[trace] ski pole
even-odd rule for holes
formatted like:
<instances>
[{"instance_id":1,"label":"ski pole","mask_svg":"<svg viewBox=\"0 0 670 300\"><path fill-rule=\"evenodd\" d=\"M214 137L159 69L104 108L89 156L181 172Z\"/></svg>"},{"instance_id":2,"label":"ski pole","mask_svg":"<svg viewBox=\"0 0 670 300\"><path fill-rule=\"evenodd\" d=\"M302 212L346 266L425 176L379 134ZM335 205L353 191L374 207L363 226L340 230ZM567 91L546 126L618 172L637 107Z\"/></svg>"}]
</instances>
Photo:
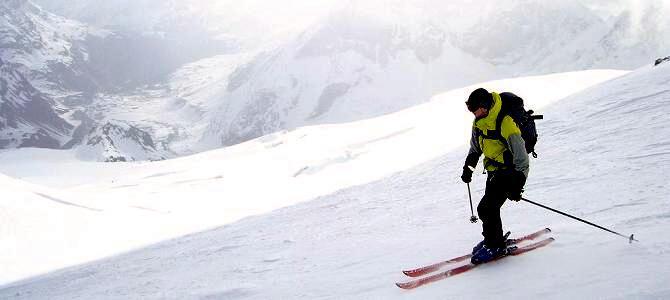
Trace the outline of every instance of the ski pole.
<instances>
[{"instance_id":1,"label":"ski pole","mask_svg":"<svg viewBox=\"0 0 670 300\"><path fill-rule=\"evenodd\" d=\"M614 231L598 225L582 219L571 215L560 211L549 207L532 201L528 199L522 197L521 200L522 200L535 205L549 210L560 214L574 219L598 228L609 232L620 236L628 239L630 244L634 241L640 242L639 241L635 239L633 234L629 235L631 236L626 236Z\"/></svg>"},{"instance_id":2,"label":"ski pole","mask_svg":"<svg viewBox=\"0 0 670 300\"><path fill-rule=\"evenodd\" d=\"M475 223L479 220L478 219L474 214L473 206L472 201L470 186L469 182L468 184L467 182L469 200L470 202L471 213L471 217L470 219L471 223Z\"/></svg>"}]
</instances>

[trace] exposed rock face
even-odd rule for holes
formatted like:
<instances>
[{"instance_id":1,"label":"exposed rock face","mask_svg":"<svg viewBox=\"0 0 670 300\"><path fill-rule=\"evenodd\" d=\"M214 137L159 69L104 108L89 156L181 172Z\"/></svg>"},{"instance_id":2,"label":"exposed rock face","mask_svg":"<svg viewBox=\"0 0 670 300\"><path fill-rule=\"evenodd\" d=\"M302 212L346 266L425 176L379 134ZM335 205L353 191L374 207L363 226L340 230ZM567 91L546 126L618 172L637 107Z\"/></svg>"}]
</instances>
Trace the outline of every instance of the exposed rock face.
<instances>
[{"instance_id":1,"label":"exposed rock face","mask_svg":"<svg viewBox=\"0 0 670 300\"><path fill-rule=\"evenodd\" d=\"M56 106L54 101L34 88L28 80L11 66L0 59L0 148L23 147L60 148L62 141L66 139L73 126L58 116L54 109Z\"/></svg>"}]
</instances>

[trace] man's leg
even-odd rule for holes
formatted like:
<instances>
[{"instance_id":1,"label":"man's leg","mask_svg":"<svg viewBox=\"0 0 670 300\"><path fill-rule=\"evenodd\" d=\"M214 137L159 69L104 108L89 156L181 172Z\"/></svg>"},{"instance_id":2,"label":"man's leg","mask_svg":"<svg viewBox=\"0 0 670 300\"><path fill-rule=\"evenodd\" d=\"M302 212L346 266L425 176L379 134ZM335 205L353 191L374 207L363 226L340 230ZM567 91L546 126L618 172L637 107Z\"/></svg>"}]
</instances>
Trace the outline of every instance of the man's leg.
<instances>
[{"instance_id":1,"label":"man's leg","mask_svg":"<svg viewBox=\"0 0 670 300\"><path fill-rule=\"evenodd\" d=\"M506 200L506 196L504 182L503 178L498 178L495 172L489 172L489 175L487 179L485 195L480 202L477 208L479 217L482 221L483 235L486 246L490 248L499 247L504 247L505 245L503 236L502 223L500 215L500 209Z\"/></svg>"}]
</instances>

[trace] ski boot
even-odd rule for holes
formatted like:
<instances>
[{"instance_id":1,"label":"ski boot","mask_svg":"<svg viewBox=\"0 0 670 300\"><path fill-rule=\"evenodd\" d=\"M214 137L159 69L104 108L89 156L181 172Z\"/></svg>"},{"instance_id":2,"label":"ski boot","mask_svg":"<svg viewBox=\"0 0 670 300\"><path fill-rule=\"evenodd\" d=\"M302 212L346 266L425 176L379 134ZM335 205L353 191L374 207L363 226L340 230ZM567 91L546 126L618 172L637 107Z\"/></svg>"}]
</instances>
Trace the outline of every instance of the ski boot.
<instances>
[{"instance_id":1,"label":"ski boot","mask_svg":"<svg viewBox=\"0 0 670 300\"><path fill-rule=\"evenodd\" d=\"M484 242L483 240L477 244L476 245L473 249L471 254L474 255L478 251L484 246ZM511 233L510 231L509 231L504 234L503 239L505 240L505 244L508 245L512 244L513 242L513 240L509 239L508 238Z\"/></svg>"},{"instance_id":2,"label":"ski boot","mask_svg":"<svg viewBox=\"0 0 670 300\"><path fill-rule=\"evenodd\" d=\"M509 253L507 246L497 247L493 247L489 248L488 246L484 245L471 257L471 263L476 264L480 264L489 262L506 255Z\"/></svg>"}]
</instances>

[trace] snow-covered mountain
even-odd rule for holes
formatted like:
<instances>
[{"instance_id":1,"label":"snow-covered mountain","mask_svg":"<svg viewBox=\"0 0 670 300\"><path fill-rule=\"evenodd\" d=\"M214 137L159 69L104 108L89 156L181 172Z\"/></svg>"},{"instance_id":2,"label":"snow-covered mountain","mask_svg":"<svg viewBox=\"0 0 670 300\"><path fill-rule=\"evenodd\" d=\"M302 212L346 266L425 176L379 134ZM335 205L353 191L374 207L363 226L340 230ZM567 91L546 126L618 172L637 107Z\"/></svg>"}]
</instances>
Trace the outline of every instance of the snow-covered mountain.
<instances>
[{"instance_id":1,"label":"snow-covered mountain","mask_svg":"<svg viewBox=\"0 0 670 300\"><path fill-rule=\"evenodd\" d=\"M10 0L0 3L0 29L2 33L2 45L0 55L6 63L12 64L17 70L24 74L41 90L53 90L62 91L76 88L82 90L91 90L94 84L91 79L83 74L86 70L81 66L88 58L89 52L80 44L89 34L93 33L90 28L80 23L50 14L26 0ZM99 31L94 34L105 35L105 31Z\"/></svg>"},{"instance_id":2,"label":"snow-covered mountain","mask_svg":"<svg viewBox=\"0 0 670 300\"><path fill-rule=\"evenodd\" d=\"M55 110L56 104L52 99L38 91L23 75L7 64L0 57L0 147L5 148L28 147L59 148L63 141L68 136L72 126L58 115Z\"/></svg>"},{"instance_id":3,"label":"snow-covered mountain","mask_svg":"<svg viewBox=\"0 0 670 300\"><path fill-rule=\"evenodd\" d=\"M158 160L167 158L161 155L160 151L165 149L161 145L157 145L153 140L150 134L130 124L117 121L110 121L100 126L94 128L89 134L89 138L78 150L82 159L96 160L102 157L108 162L127 161L128 159L137 160Z\"/></svg>"},{"instance_id":4,"label":"snow-covered mountain","mask_svg":"<svg viewBox=\"0 0 670 300\"><path fill-rule=\"evenodd\" d=\"M0 61L2 88L2 94L0 112L4 119L2 129L3 148L28 147L58 148L68 141L73 125L66 120L67 109L55 98L65 95L68 90L74 86L84 86L91 81L76 75L81 73L81 69L74 67L77 61L84 60L87 53L75 44L75 40L82 39L86 33L85 26L48 14L24 0L12 0L0 2Z\"/></svg>"},{"instance_id":5,"label":"snow-covered mountain","mask_svg":"<svg viewBox=\"0 0 670 300\"><path fill-rule=\"evenodd\" d=\"M262 53L249 63L238 68L228 79L227 87L222 96L227 101L220 106L215 120L209 126L207 139L219 139L211 145L230 145L284 129L290 129L311 124L335 123L360 120L393 112L424 102L440 90L453 88L487 80L497 75L494 67L448 44L444 30L429 23L405 24L403 11L392 10L393 16L383 18L367 15L362 11L348 7L331 14L328 18L314 25L295 39L274 50Z\"/></svg>"},{"instance_id":6,"label":"snow-covered mountain","mask_svg":"<svg viewBox=\"0 0 670 300\"><path fill-rule=\"evenodd\" d=\"M23 147L69 148L81 141L94 124L86 109L97 92L112 89L118 89L125 84L131 83L144 76L133 70L133 76L125 76L124 72L116 72L114 68L123 68L124 64L121 60L110 58L123 53L119 51L110 51L115 40L125 40L117 35L48 13L26 0L13 0L0 3L0 29L2 33L0 56L2 60L3 78L6 87L2 99L3 107L1 113L6 116L8 126L3 127L3 136L8 137L4 148ZM132 43L126 43L126 47L132 48ZM148 68L143 74L152 74Z\"/></svg>"},{"instance_id":7,"label":"snow-covered mountain","mask_svg":"<svg viewBox=\"0 0 670 300\"><path fill-rule=\"evenodd\" d=\"M478 23L461 32L454 32L452 37L454 43L466 51L498 66L514 67L514 69L523 72L541 72L556 66L545 66L546 62L553 60L553 56L564 55L563 49L566 45L582 39L585 34L589 38L597 38L598 30L604 27L604 22L595 13L588 9L577 1L510 1L502 5L496 6L496 10L489 15L478 18ZM561 57L560 66L567 69L576 69L581 67L568 57ZM585 42L592 44L598 41L591 40Z\"/></svg>"},{"instance_id":8,"label":"snow-covered mountain","mask_svg":"<svg viewBox=\"0 0 670 300\"><path fill-rule=\"evenodd\" d=\"M357 4L347 3L295 39L257 57L253 62L243 65L228 78L228 88L220 96L225 99L203 138L205 148L233 144L279 130L314 124L345 122L382 115L424 102L438 90L448 89L488 79L527 74L544 74L552 72L598 68L632 69L652 62L657 56L669 51L667 27L657 16L663 13L663 4L642 6L643 11L650 17L635 16L646 29L641 31L627 23L634 22L629 10L612 20L605 21L588 7L577 1L510 1L502 8L490 3L480 7L469 5L456 9L452 6L425 1L410 4L391 1L375 1L371 3ZM469 23L459 24L443 17L463 12L479 16ZM370 6L387 4L384 12L371 12Z\"/></svg>"},{"instance_id":9,"label":"snow-covered mountain","mask_svg":"<svg viewBox=\"0 0 670 300\"><path fill-rule=\"evenodd\" d=\"M99 96L134 89L140 86L159 81L187 62L235 47L223 41L212 43L206 42L204 38L181 36L178 41L172 38L125 32L113 32L94 28L47 12L27 0L13 0L0 3L0 57L2 64L3 95L1 113L5 119L2 129L2 148L26 147L69 148L97 139L109 139L109 136L98 136L105 131L96 130L112 123L132 123L133 120L114 120L109 113L98 108L114 105L110 101L123 98ZM130 160L163 157L166 152L159 155L148 153L136 153L123 158ZM205 43L209 46L200 48L189 48ZM115 143L136 143L132 139ZM95 159L108 160L108 156L100 156ZM139 148L150 149L137 144Z\"/></svg>"},{"instance_id":10,"label":"snow-covered mountain","mask_svg":"<svg viewBox=\"0 0 670 300\"><path fill-rule=\"evenodd\" d=\"M591 51L597 55L597 60L591 65L586 67L600 67L608 65L619 64L624 68L634 68L640 65L648 63L647 57L656 58L667 55L670 44L670 21L667 17L670 13L670 1L649 1L648 5L641 5L633 9L627 10L617 17L610 21L610 29L607 33Z\"/></svg>"},{"instance_id":11,"label":"snow-covered mountain","mask_svg":"<svg viewBox=\"0 0 670 300\"><path fill-rule=\"evenodd\" d=\"M254 48L268 42L275 42L302 30L314 20L327 13L330 7L339 1L329 0L306 1L302 0L287 0L279 2L262 0L250 0L246 1L224 0L215 1L199 0L166 1L156 0L131 1L127 0L109 0L104 2L85 0L73 0L66 3L58 0L36 0L35 2L49 10L64 16L103 28L112 28L116 30L139 32L180 37L189 36L207 36L217 40L234 40L236 45L241 48ZM209 45L200 45L201 48Z\"/></svg>"},{"instance_id":12,"label":"snow-covered mountain","mask_svg":"<svg viewBox=\"0 0 670 300\"><path fill-rule=\"evenodd\" d=\"M222 298L237 299L298 298L387 299L502 298L506 299L621 298L668 298L667 288L670 241L666 233L669 223L668 186L659 181L665 175L670 143L664 108L668 103L669 63L643 68L594 86L588 83L618 75L622 72L582 72L481 83L476 86L517 92L546 117L540 123L539 159L533 160L525 196L625 234L635 233L639 243L628 244L625 239L525 203L506 203L502 212L505 227L517 235L550 226L556 241L548 247L517 257L512 257L407 293L392 283L407 280L400 270L467 253L481 238L479 224L470 224L467 190L459 178L472 117L464 108L462 98L473 86L438 95L430 102L381 117L345 124L312 126L274 134L230 147L172 160L149 163L96 164L76 162L68 151L16 150L2 152L0 168L4 174L55 187L41 192L51 204L79 212L68 220L88 225L53 241L44 232L36 240L1 244L28 247L69 258L74 253L89 258L94 251L109 251L109 241L126 244L138 235L157 238L172 230L190 234L112 257L0 287L0 298L88 299L93 298ZM49 265L48 256L31 252L35 257L3 258L10 267L22 262L31 267ZM12 194L31 196L34 186L16 188L16 182L0 178L0 183L10 185ZM484 175L476 175L472 184L475 201L483 193ZM71 176L64 177L43 172L44 167L66 169ZM129 231L129 224L142 224L124 234L109 234L110 226ZM194 227L211 228L215 221L224 226L193 234ZM229 223L230 215L260 214ZM7 207L19 206L14 198L1 198ZM547 100L549 88L565 94ZM24 232L33 227L18 227L8 232ZM523 282L522 290L507 288ZM70 249L63 240L81 246ZM34 247L40 243L56 245L52 247ZM29 155L40 160L16 159ZM11 213L35 213L11 209ZM97 228L106 234L96 237ZM88 245L75 242L86 238Z\"/></svg>"},{"instance_id":13,"label":"snow-covered mountain","mask_svg":"<svg viewBox=\"0 0 670 300\"><path fill-rule=\"evenodd\" d=\"M22 14L39 26L9 18L4 26L38 28L39 34L14 34L31 38L25 41L59 41L52 46L40 46L44 53L38 57L60 57L47 72L31 62L33 53L4 59L5 63L21 65L28 81L55 101L58 115L77 129L51 138L67 148L83 146L87 141L109 138L98 136L106 123L123 123L146 132L161 149L142 154L115 149L127 161L177 156L234 144L267 134L308 125L354 121L391 113L426 101L437 92L495 78L597 68L631 69L650 63L670 52L668 22L663 17L670 7L666 1L627 6L618 1L616 5L595 1L560 1L514 0L503 4L486 1L415 1L381 0L358 2L290 0L271 4L264 0L210 2L202 0L176 1L104 1L76 0L70 1L36 0L39 4L58 13L105 29L101 30L46 13L28 1L13 0L7 3L21 3L21 9L7 10L10 15ZM53 29L63 27L64 35ZM130 140L111 144L135 143ZM69 51L59 51L63 44ZM109 160L104 155L96 160Z\"/></svg>"},{"instance_id":14,"label":"snow-covered mountain","mask_svg":"<svg viewBox=\"0 0 670 300\"><path fill-rule=\"evenodd\" d=\"M468 52L497 66L511 69L512 72L523 74L558 72L581 69L597 69L601 68L634 69L646 64L669 51L670 31L667 16L670 12L670 1L658 1L636 2L617 10L618 14L604 18L590 5L590 1L552 1L509 1L491 16L480 20L476 25L452 35L453 43Z\"/></svg>"}]
</instances>

